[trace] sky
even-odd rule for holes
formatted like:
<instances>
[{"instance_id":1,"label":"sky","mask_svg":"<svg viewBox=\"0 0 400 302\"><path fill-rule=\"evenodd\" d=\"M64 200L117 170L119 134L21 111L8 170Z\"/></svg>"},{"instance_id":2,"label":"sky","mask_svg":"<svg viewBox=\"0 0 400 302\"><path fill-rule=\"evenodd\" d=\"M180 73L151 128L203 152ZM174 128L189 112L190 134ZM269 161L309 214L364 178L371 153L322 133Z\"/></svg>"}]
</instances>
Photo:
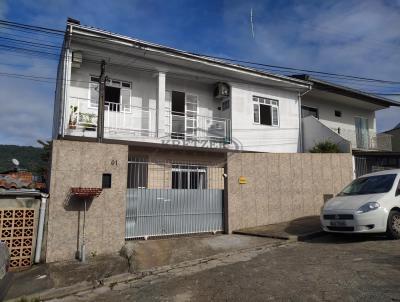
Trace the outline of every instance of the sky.
<instances>
[{"instance_id":1,"label":"sky","mask_svg":"<svg viewBox=\"0 0 400 302\"><path fill-rule=\"evenodd\" d=\"M0 19L65 30L67 16L78 19L81 23L144 40L188 51L283 66L324 71L400 82L400 0L353 0L282 1L270 0L201 0L140 0L87 1L61 0L0 0ZM56 78L57 58L49 56L34 56L24 53L16 53L0 47L0 104L0 144L35 145L37 139L50 139L55 85L54 81L40 82L6 76L3 73L35 75L50 78ZM377 130L382 131L390 129L400 122L400 109L392 108L377 112ZM341 83L371 92L400 93L400 85L390 85L374 83L354 82ZM61 39L49 36L29 36L41 43L61 44ZM250 14L252 8L253 14L254 38L251 29ZM6 29L0 27L0 36L9 34ZM23 32L19 32L20 38L27 35ZM0 46L5 42L0 37Z\"/></svg>"}]
</instances>

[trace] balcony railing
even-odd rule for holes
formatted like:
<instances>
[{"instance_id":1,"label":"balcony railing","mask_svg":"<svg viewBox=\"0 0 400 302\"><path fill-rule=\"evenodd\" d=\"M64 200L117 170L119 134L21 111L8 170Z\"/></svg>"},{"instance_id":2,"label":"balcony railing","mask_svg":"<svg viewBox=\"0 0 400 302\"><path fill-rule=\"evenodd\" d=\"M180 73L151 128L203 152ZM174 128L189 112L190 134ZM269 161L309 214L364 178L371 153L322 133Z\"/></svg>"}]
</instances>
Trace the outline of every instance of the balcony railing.
<instances>
[{"instance_id":1,"label":"balcony railing","mask_svg":"<svg viewBox=\"0 0 400 302\"><path fill-rule=\"evenodd\" d=\"M120 104L105 102L104 125L104 135L106 138L125 139L127 140L139 137L156 138L157 134L157 109L130 106L128 107ZM212 141L223 143L229 143L231 130L230 120L221 118L186 114L167 111L165 115L164 136L173 139L181 140ZM67 134L78 136L92 137L96 137L98 108L97 106L91 106L90 100L83 98L79 98L71 97L68 108L68 119Z\"/></svg>"},{"instance_id":2,"label":"balcony railing","mask_svg":"<svg viewBox=\"0 0 400 302\"><path fill-rule=\"evenodd\" d=\"M166 122L165 132L172 139L192 140L203 141L205 140L223 143L230 143L230 139L231 128L230 121L231 120L217 117L211 117L194 114L186 114L178 112L167 111L165 116Z\"/></svg>"},{"instance_id":3,"label":"balcony railing","mask_svg":"<svg viewBox=\"0 0 400 302\"><path fill-rule=\"evenodd\" d=\"M118 137L154 137L156 133L156 110L154 109L130 106L122 106L121 104L105 102L104 111L104 135L109 138ZM71 97L68 110L68 134L92 137L96 137L98 109L98 106L91 106L89 99Z\"/></svg>"},{"instance_id":4,"label":"balcony railing","mask_svg":"<svg viewBox=\"0 0 400 302\"><path fill-rule=\"evenodd\" d=\"M348 129L336 128L330 128L334 131L347 140L351 143L353 149L368 150L392 151L391 135L382 133L378 135L376 132L368 131L360 131Z\"/></svg>"}]
</instances>

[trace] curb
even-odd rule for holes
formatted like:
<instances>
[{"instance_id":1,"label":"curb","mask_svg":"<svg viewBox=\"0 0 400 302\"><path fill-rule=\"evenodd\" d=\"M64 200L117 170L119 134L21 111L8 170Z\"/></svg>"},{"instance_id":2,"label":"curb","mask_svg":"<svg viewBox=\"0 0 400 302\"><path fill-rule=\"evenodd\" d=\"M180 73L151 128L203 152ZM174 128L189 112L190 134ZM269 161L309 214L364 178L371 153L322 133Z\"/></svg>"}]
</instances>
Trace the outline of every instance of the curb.
<instances>
[{"instance_id":1,"label":"curb","mask_svg":"<svg viewBox=\"0 0 400 302\"><path fill-rule=\"evenodd\" d=\"M195 265L199 265L206 262L231 256L246 252L266 250L271 248L275 248L286 245L291 242L286 241L282 242L264 245L217 254L207 257L182 262L177 264L158 267L153 268L149 270L133 273L125 273L109 277L104 279L91 282L86 281L65 287L47 290L33 294L22 296L7 300L4 302L20 302L22 298L28 301L35 299L42 301L67 297L78 293L92 290L106 286L110 287L111 289L118 284L138 281L146 277L165 273L175 268L186 268Z\"/></svg>"},{"instance_id":2,"label":"curb","mask_svg":"<svg viewBox=\"0 0 400 302\"><path fill-rule=\"evenodd\" d=\"M316 231L303 234L299 235L278 235L262 233L254 233L243 231L233 231L233 234L237 234L250 236L261 237L269 238L286 240L293 241L304 241L318 237L322 236L326 234L323 230L318 230L320 231Z\"/></svg>"}]
</instances>

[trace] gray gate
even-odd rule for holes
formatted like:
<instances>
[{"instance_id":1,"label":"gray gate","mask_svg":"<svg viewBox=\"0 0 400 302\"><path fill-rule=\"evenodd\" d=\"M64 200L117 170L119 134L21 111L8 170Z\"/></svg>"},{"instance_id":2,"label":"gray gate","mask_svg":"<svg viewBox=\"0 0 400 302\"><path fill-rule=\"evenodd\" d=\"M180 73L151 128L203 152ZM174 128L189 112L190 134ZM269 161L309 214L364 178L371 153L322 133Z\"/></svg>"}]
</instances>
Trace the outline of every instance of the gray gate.
<instances>
[{"instance_id":1,"label":"gray gate","mask_svg":"<svg viewBox=\"0 0 400 302\"><path fill-rule=\"evenodd\" d=\"M224 188L223 167L202 164L161 162L151 163L139 158L135 158L129 161L126 218L126 239L154 236L158 236L207 232L223 231L223 200Z\"/></svg>"}]
</instances>

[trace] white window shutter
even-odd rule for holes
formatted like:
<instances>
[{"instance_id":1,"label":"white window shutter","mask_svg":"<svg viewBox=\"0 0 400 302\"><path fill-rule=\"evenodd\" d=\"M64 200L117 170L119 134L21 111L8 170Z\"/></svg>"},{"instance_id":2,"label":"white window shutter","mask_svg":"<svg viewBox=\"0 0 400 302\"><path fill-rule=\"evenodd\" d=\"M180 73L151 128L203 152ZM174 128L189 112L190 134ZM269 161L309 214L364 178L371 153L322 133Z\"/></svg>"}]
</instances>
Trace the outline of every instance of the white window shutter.
<instances>
[{"instance_id":1,"label":"white window shutter","mask_svg":"<svg viewBox=\"0 0 400 302\"><path fill-rule=\"evenodd\" d=\"M172 96L170 95L172 95L171 91L165 91L165 109L168 111L172 110L171 109L171 102Z\"/></svg>"},{"instance_id":2,"label":"white window shutter","mask_svg":"<svg viewBox=\"0 0 400 302\"><path fill-rule=\"evenodd\" d=\"M276 107L272 107L272 122L273 126L278 126L279 122L278 113L278 108Z\"/></svg>"},{"instance_id":3,"label":"white window shutter","mask_svg":"<svg viewBox=\"0 0 400 302\"><path fill-rule=\"evenodd\" d=\"M128 112L132 111L131 110L131 93L130 89L121 89L121 107L122 105L121 111Z\"/></svg>"},{"instance_id":4,"label":"white window shutter","mask_svg":"<svg viewBox=\"0 0 400 302\"><path fill-rule=\"evenodd\" d=\"M99 96L99 83L94 83L92 82L88 85L90 85L90 106L92 107L96 107L98 106Z\"/></svg>"},{"instance_id":5,"label":"white window shutter","mask_svg":"<svg viewBox=\"0 0 400 302\"><path fill-rule=\"evenodd\" d=\"M186 102L189 103L196 104L197 107L198 101L198 97L195 95L190 94L186 94Z\"/></svg>"}]
</instances>

